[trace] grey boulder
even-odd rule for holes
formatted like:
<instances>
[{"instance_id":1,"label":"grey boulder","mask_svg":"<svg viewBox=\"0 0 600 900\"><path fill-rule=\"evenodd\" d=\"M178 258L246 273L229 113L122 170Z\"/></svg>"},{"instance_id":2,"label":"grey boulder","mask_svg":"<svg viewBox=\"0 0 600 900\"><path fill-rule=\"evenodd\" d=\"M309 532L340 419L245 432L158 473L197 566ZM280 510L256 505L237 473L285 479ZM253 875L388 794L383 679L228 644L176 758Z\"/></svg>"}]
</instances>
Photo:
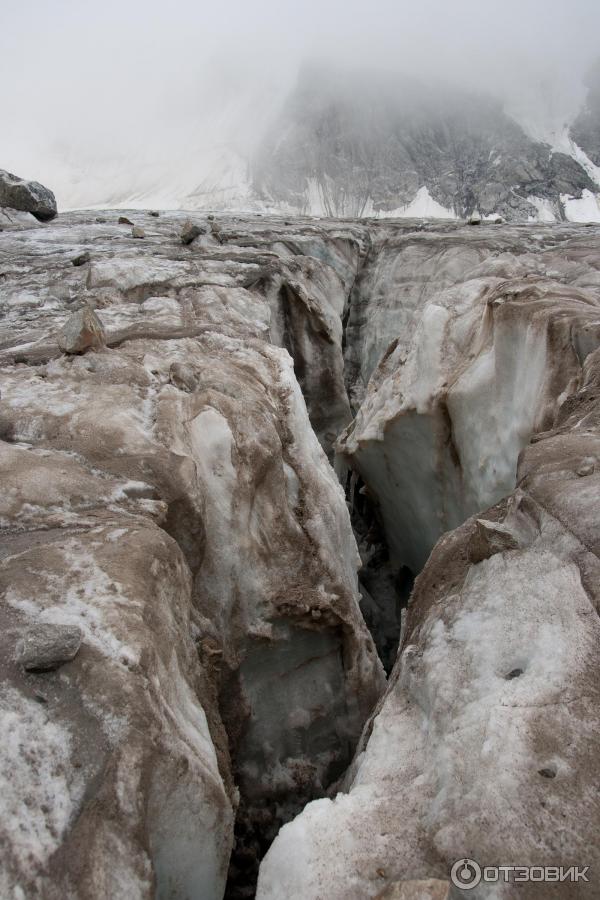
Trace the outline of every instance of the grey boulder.
<instances>
[{"instance_id":1,"label":"grey boulder","mask_svg":"<svg viewBox=\"0 0 600 900\"><path fill-rule=\"evenodd\" d=\"M69 354L81 353L88 349L102 347L105 343L105 333L102 323L92 308L87 304L70 316L59 333L58 342L60 349Z\"/></svg>"},{"instance_id":2,"label":"grey boulder","mask_svg":"<svg viewBox=\"0 0 600 900\"><path fill-rule=\"evenodd\" d=\"M55 196L51 191L39 183L22 179L4 170L0 170L0 206L30 213L40 221L49 221L57 215L57 208Z\"/></svg>"},{"instance_id":3,"label":"grey boulder","mask_svg":"<svg viewBox=\"0 0 600 900\"><path fill-rule=\"evenodd\" d=\"M16 653L16 661L28 671L50 671L73 659L78 652L82 641L82 630L76 626L72 626L44 623L30 627L17 644Z\"/></svg>"},{"instance_id":4,"label":"grey boulder","mask_svg":"<svg viewBox=\"0 0 600 900\"><path fill-rule=\"evenodd\" d=\"M78 267L82 266L88 262L89 262L91 257L89 251L85 251L75 256L71 261L73 266Z\"/></svg>"},{"instance_id":5,"label":"grey boulder","mask_svg":"<svg viewBox=\"0 0 600 900\"><path fill-rule=\"evenodd\" d=\"M189 220L184 223L181 233L181 241L184 245L188 245L194 241L199 235L203 233L203 229Z\"/></svg>"}]
</instances>

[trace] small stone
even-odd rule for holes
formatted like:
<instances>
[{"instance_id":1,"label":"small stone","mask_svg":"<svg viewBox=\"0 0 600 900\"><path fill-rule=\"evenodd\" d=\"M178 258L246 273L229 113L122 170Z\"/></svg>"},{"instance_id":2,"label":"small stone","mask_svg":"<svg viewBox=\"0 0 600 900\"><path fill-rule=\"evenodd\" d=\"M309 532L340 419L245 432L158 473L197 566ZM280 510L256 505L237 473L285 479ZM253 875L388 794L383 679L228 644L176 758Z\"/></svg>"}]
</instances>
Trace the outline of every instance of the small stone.
<instances>
[{"instance_id":1,"label":"small stone","mask_svg":"<svg viewBox=\"0 0 600 900\"><path fill-rule=\"evenodd\" d=\"M577 475L580 477L585 477L590 475L594 473L595 469L595 465L593 460L584 460L579 466L577 470Z\"/></svg>"},{"instance_id":2,"label":"small stone","mask_svg":"<svg viewBox=\"0 0 600 900\"><path fill-rule=\"evenodd\" d=\"M192 392L196 390L198 384L198 380L196 372L189 364L179 362L175 362L170 365L169 376L170 382L179 389L188 392Z\"/></svg>"},{"instance_id":3,"label":"small stone","mask_svg":"<svg viewBox=\"0 0 600 900\"><path fill-rule=\"evenodd\" d=\"M556 777L556 771L550 768L543 768L538 770L538 774L543 777L548 779L552 779Z\"/></svg>"},{"instance_id":4,"label":"small stone","mask_svg":"<svg viewBox=\"0 0 600 900\"><path fill-rule=\"evenodd\" d=\"M515 668L506 674L505 678L508 680L512 680L519 677L523 674L523 668Z\"/></svg>"},{"instance_id":5,"label":"small stone","mask_svg":"<svg viewBox=\"0 0 600 900\"><path fill-rule=\"evenodd\" d=\"M90 253L87 251L85 251L75 257L71 261L73 266L77 267L81 266L90 261Z\"/></svg>"},{"instance_id":6,"label":"small stone","mask_svg":"<svg viewBox=\"0 0 600 900\"><path fill-rule=\"evenodd\" d=\"M218 223L213 221L210 226L211 232L212 234L219 243L223 243L223 239L221 233L221 227Z\"/></svg>"},{"instance_id":7,"label":"small stone","mask_svg":"<svg viewBox=\"0 0 600 900\"><path fill-rule=\"evenodd\" d=\"M480 225L482 220L481 216L478 210L474 210L471 215L468 221L469 225Z\"/></svg>"},{"instance_id":8,"label":"small stone","mask_svg":"<svg viewBox=\"0 0 600 900\"><path fill-rule=\"evenodd\" d=\"M194 241L199 235L203 233L203 229L189 220L184 223L180 236L181 241L184 245L188 245Z\"/></svg>"},{"instance_id":9,"label":"small stone","mask_svg":"<svg viewBox=\"0 0 600 900\"><path fill-rule=\"evenodd\" d=\"M58 342L60 349L69 354L81 353L90 348L98 348L105 345L105 333L101 322L92 308L86 304L70 316L59 333Z\"/></svg>"},{"instance_id":10,"label":"small stone","mask_svg":"<svg viewBox=\"0 0 600 900\"><path fill-rule=\"evenodd\" d=\"M146 237L144 229L140 226L135 225L132 229L132 238L143 239Z\"/></svg>"},{"instance_id":11,"label":"small stone","mask_svg":"<svg viewBox=\"0 0 600 900\"><path fill-rule=\"evenodd\" d=\"M124 224L133 226L134 223L129 220L128 218L124 216L120 216L118 219L118 224Z\"/></svg>"},{"instance_id":12,"label":"small stone","mask_svg":"<svg viewBox=\"0 0 600 900\"><path fill-rule=\"evenodd\" d=\"M95 218L95 222L98 223L106 223L106 218L101 216L99 216Z\"/></svg>"},{"instance_id":13,"label":"small stone","mask_svg":"<svg viewBox=\"0 0 600 900\"><path fill-rule=\"evenodd\" d=\"M518 537L512 532L508 526L502 523L489 521L482 519L477 519L475 523L475 530L472 536L469 547L469 558L472 563L476 564L498 553L519 549L520 545Z\"/></svg>"},{"instance_id":14,"label":"small stone","mask_svg":"<svg viewBox=\"0 0 600 900\"><path fill-rule=\"evenodd\" d=\"M158 218L160 214L159 211L155 210L150 210L148 214L152 217L157 218Z\"/></svg>"},{"instance_id":15,"label":"small stone","mask_svg":"<svg viewBox=\"0 0 600 900\"><path fill-rule=\"evenodd\" d=\"M27 671L40 672L53 670L74 658L79 650L82 640L82 630L76 626L71 626L45 623L33 626L27 630L17 645L15 658Z\"/></svg>"}]
</instances>

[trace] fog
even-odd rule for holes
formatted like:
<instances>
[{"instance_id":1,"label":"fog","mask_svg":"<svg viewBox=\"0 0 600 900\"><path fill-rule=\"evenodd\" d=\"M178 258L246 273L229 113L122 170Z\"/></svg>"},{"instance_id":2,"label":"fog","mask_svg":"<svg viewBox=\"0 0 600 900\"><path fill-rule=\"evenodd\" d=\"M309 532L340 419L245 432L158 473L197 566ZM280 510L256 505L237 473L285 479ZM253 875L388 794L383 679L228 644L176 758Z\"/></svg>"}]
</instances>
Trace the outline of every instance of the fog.
<instances>
[{"instance_id":1,"label":"fog","mask_svg":"<svg viewBox=\"0 0 600 900\"><path fill-rule=\"evenodd\" d=\"M278 3L273 0L207 2L187 0L101 0L0 0L0 95L3 118L0 136L0 167L59 186L68 204L75 184L96 185L85 194L86 202L110 202L110 183L118 194L125 180L160 179L168 170L176 181L184 168L210 169L225 146L244 156L253 148L294 83L300 66L308 60L340 67L370 67L411 74L414 78L495 93L521 120L531 119L531 130L541 130L574 114L582 98L581 76L598 50L600 4L595 0L431 0L408 3L403 0L308 0Z\"/></svg>"}]
</instances>

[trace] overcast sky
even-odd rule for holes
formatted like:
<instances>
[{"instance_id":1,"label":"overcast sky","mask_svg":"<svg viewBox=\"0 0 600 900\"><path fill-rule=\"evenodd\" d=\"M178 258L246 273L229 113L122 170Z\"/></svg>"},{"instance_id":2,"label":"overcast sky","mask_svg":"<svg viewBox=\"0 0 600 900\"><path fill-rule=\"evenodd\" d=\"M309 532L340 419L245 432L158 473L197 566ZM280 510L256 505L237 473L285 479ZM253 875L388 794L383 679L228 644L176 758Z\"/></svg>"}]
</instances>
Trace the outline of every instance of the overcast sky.
<instances>
[{"instance_id":1,"label":"overcast sky","mask_svg":"<svg viewBox=\"0 0 600 900\"><path fill-rule=\"evenodd\" d=\"M497 91L519 101L544 81L562 98L576 97L581 73L598 51L600 0L337 0L92 0L0 0L0 99L1 103L0 166L42 179L51 159L61 154L82 157L148 153L164 154L201 134L229 127L242 143L261 127L262 119L293 82L300 63L307 58L342 65L373 66L409 72L421 78L441 78L475 88Z\"/></svg>"}]
</instances>

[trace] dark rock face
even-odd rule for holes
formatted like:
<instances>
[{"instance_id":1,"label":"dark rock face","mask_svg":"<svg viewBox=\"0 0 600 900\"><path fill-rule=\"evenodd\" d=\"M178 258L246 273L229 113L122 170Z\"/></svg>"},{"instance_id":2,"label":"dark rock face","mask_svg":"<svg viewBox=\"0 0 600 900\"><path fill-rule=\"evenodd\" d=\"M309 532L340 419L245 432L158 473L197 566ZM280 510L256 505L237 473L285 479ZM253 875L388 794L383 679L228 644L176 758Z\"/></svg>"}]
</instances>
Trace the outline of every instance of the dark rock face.
<instances>
[{"instance_id":1,"label":"dark rock face","mask_svg":"<svg viewBox=\"0 0 600 900\"><path fill-rule=\"evenodd\" d=\"M40 221L49 221L57 215L57 208L55 196L51 191L39 183L22 179L4 170L0 170L0 206L30 213Z\"/></svg>"},{"instance_id":2,"label":"dark rock face","mask_svg":"<svg viewBox=\"0 0 600 900\"><path fill-rule=\"evenodd\" d=\"M359 72L338 74L308 71L301 77L295 92L262 147L255 168L255 186L262 200L286 203L302 212L309 209L317 195L326 215L359 216L391 211L409 205L421 187L426 187L433 200L459 217L468 218L476 209L483 215L497 213L509 220L527 220L534 210L527 198L533 196L552 201L561 217L561 194L580 196L583 189L596 190L588 175L575 160L529 138L518 124L506 115L498 102L490 98L447 90L435 91L410 81L390 83L388 76Z\"/></svg>"},{"instance_id":3,"label":"dark rock face","mask_svg":"<svg viewBox=\"0 0 600 900\"><path fill-rule=\"evenodd\" d=\"M573 124L570 132L573 139L585 152L595 165L600 165L600 59L598 59L588 74L586 81L588 89L588 93L586 105Z\"/></svg>"}]
</instances>

